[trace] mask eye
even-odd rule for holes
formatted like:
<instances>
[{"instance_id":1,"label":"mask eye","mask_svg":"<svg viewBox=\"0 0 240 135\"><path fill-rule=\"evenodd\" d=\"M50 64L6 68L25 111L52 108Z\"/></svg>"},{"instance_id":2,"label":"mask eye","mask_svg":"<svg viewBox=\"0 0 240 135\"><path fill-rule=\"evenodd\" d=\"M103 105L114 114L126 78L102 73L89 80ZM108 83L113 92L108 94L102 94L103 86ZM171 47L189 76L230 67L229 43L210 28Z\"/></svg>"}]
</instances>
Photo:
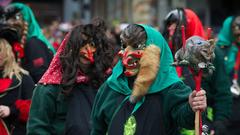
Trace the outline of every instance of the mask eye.
<instances>
[{"instance_id":1,"label":"mask eye","mask_svg":"<svg viewBox=\"0 0 240 135\"><path fill-rule=\"evenodd\" d=\"M95 43L92 41L91 44L92 47L96 47Z\"/></svg>"},{"instance_id":2,"label":"mask eye","mask_svg":"<svg viewBox=\"0 0 240 135\"><path fill-rule=\"evenodd\" d=\"M121 49L124 50L126 47L126 45L122 43L121 45Z\"/></svg>"},{"instance_id":3,"label":"mask eye","mask_svg":"<svg viewBox=\"0 0 240 135\"><path fill-rule=\"evenodd\" d=\"M121 50L123 50L127 47L125 43L124 44L123 40L121 40Z\"/></svg>"},{"instance_id":4,"label":"mask eye","mask_svg":"<svg viewBox=\"0 0 240 135\"><path fill-rule=\"evenodd\" d=\"M15 18L17 20L21 19L19 18L21 17L17 15Z\"/></svg>"},{"instance_id":5,"label":"mask eye","mask_svg":"<svg viewBox=\"0 0 240 135\"><path fill-rule=\"evenodd\" d=\"M18 20L22 19L21 18L21 14L19 13L15 15L15 19Z\"/></svg>"},{"instance_id":6,"label":"mask eye","mask_svg":"<svg viewBox=\"0 0 240 135\"><path fill-rule=\"evenodd\" d=\"M137 49L141 49L142 50L146 48L146 45L143 43L141 43L137 45L136 48Z\"/></svg>"},{"instance_id":7,"label":"mask eye","mask_svg":"<svg viewBox=\"0 0 240 135\"><path fill-rule=\"evenodd\" d=\"M203 45L203 42L201 40L198 40L194 41L195 46L196 45L200 45L198 46Z\"/></svg>"}]
</instances>

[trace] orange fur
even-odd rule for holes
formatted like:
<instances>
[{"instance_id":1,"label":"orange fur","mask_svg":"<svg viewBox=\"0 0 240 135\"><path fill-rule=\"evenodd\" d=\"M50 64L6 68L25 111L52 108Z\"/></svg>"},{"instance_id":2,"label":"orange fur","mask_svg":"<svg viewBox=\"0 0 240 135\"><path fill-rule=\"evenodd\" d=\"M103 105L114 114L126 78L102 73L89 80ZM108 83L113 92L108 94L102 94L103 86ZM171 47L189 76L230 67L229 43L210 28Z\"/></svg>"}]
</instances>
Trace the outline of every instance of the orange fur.
<instances>
[{"instance_id":1,"label":"orange fur","mask_svg":"<svg viewBox=\"0 0 240 135\"><path fill-rule=\"evenodd\" d=\"M132 102L136 102L142 98L143 96L147 94L148 90L154 81L157 75L159 67L160 59L160 48L154 45L148 45L150 46L146 47L141 58L139 62L140 65L139 72L136 79L135 80L131 97L132 101Z\"/></svg>"}]
</instances>

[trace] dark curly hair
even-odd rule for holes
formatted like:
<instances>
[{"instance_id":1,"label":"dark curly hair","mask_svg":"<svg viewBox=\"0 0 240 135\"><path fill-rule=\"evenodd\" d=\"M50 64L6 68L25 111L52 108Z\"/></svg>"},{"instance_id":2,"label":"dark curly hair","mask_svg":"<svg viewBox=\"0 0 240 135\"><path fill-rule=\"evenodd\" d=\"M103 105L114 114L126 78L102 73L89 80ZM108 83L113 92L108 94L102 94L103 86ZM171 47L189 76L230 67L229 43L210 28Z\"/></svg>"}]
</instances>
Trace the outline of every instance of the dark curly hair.
<instances>
[{"instance_id":1,"label":"dark curly hair","mask_svg":"<svg viewBox=\"0 0 240 135\"><path fill-rule=\"evenodd\" d=\"M95 61L93 65L87 70L90 72L84 73L89 77L89 81L87 83L92 85L93 87L97 88L105 81L106 77L107 77L106 72L111 66L113 59L113 50L112 46L108 43L108 38L106 37L104 29L102 29L103 25L96 25L95 26L96 22L92 24L80 25L76 26L71 32L65 48L63 52L60 56L60 60L62 65L62 71L63 75L62 78L62 82L63 92L65 93L69 93L75 85L77 74L79 70L80 65L79 56L80 56L79 52L80 48L87 44L88 43L94 43L96 48L96 52L94 54L94 59Z\"/></svg>"},{"instance_id":2,"label":"dark curly hair","mask_svg":"<svg viewBox=\"0 0 240 135\"><path fill-rule=\"evenodd\" d=\"M162 34L163 32L163 36L167 42L169 38L169 33L168 28L172 23L176 23L177 24L176 29L172 38L172 42L173 46L172 51L174 54L180 47L181 49L182 44L182 40L181 27L183 24L185 27L185 33L186 31L186 17L185 12L183 8L178 8L174 10L173 10L170 12L169 13L164 20L164 26L163 30Z\"/></svg>"}]
</instances>

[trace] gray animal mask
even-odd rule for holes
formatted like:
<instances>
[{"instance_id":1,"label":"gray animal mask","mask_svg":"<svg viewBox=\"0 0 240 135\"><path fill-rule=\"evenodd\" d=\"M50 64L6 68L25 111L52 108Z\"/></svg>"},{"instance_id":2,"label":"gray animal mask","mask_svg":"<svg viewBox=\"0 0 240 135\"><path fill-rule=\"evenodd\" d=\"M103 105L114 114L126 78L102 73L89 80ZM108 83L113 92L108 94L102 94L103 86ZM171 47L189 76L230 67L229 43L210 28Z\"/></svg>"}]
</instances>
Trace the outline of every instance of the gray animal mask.
<instances>
[{"instance_id":1,"label":"gray animal mask","mask_svg":"<svg viewBox=\"0 0 240 135\"><path fill-rule=\"evenodd\" d=\"M183 48L183 47L178 50L175 55L175 59L176 61L172 64L175 66L189 66L196 74L201 68L204 72L203 73L204 76L211 74L215 69L212 63L213 59L215 58L214 49L215 48L214 41L212 40L207 40L207 41L202 38L198 36L193 36L187 39L185 48Z\"/></svg>"}]
</instances>

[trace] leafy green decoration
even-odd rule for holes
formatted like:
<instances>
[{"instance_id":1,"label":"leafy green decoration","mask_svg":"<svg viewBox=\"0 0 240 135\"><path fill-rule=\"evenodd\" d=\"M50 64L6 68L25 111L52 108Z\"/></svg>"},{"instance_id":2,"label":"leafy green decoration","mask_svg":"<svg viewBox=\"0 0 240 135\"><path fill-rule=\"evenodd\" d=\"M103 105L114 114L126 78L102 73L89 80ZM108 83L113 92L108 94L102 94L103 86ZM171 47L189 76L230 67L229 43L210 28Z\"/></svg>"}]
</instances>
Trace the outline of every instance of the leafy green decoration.
<instances>
[{"instance_id":1,"label":"leafy green decoration","mask_svg":"<svg viewBox=\"0 0 240 135\"><path fill-rule=\"evenodd\" d=\"M136 127L137 123L136 125L136 120L134 116L132 115L131 115L126 122L124 126L124 135L134 135L136 131Z\"/></svg>"}]
</instances>

